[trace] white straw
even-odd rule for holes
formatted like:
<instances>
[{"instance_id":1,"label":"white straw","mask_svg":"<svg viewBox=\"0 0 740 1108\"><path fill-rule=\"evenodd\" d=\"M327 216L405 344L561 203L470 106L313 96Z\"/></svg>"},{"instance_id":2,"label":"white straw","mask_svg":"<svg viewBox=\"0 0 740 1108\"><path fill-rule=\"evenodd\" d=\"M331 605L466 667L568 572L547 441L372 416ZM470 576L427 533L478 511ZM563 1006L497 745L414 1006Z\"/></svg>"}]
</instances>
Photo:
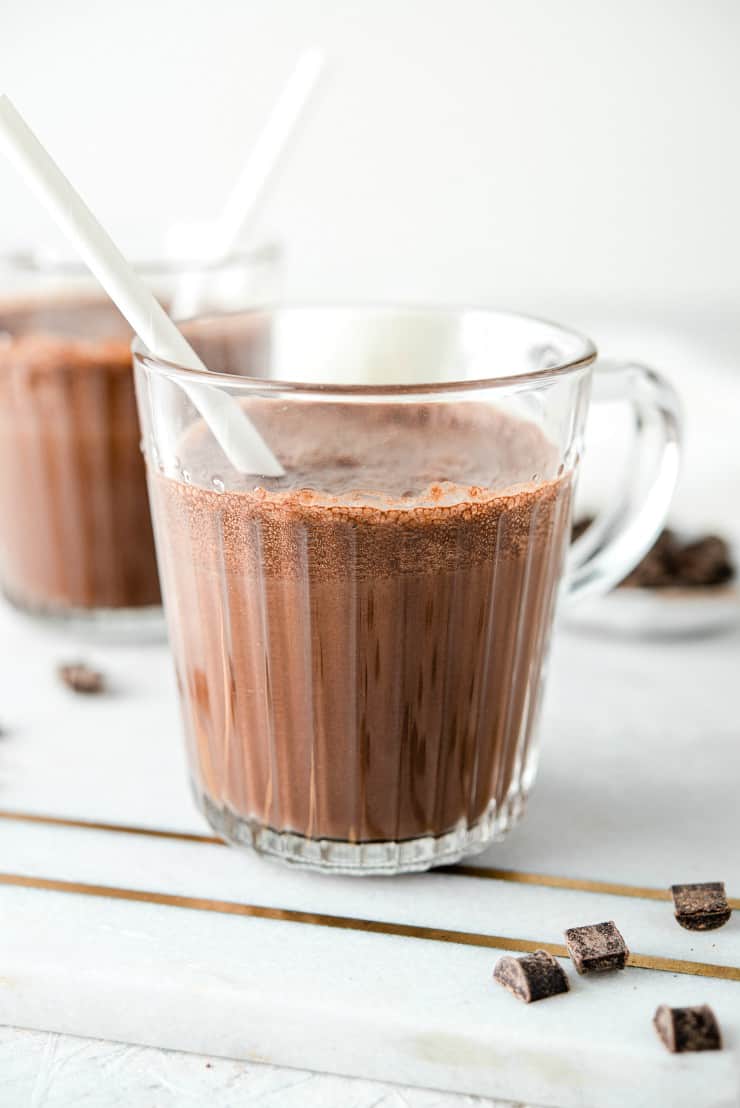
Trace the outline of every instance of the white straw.
<instances>
[{"instance_id":1,"label":"white straw","mask_svg":"<svg viewBox=\"0 0 740 1108\"><path fill-rule=\"evenodd\" d=\"M220 261L236 250L267 191L307 109L318 82L325 60L323 52L315 47L303 52L249 154L231 194L217 220L197 230L200 243L196 244L195 255L206 263ZM179 319L197 312L202 275L193 273L191 279L186 278L176 293L172 306L173 315ZM178 228L178 240L187 239L188 228ZM192 227L191 236L195 235L196 228Z\"/></svg>"},{"instance_id":2,"label":"white straw","mask_svg":"<svg viewBox=\"0 0 740 1108\"><path fill-rule=\"evenodd\" d=\"M213 228L211 256L217 258L225 256L236 246L248 223L252 218L271 178L275 175L281 160L298 125L305 112L324 65L324 55L319 49L312 48L303 52L255 143L221 215Z\"/></svg>"},{"instance_id":3,"label":"white straw","mask_svg":"<svg viewBox=\"0 0 740 1108\"><path fill-rule=\"evenodd\" d=\"M89 268L154 357L191 369L206 370L205 366L148 288L127 263L124 257L23 119L7 96L0 94L0 135L9 156L32 189L43 202ZM240 406L229 394L204 384L188 383L182 386L206 421L231 463L241 472L280 477L283 470Z\"/></svg>"}]
</instances>

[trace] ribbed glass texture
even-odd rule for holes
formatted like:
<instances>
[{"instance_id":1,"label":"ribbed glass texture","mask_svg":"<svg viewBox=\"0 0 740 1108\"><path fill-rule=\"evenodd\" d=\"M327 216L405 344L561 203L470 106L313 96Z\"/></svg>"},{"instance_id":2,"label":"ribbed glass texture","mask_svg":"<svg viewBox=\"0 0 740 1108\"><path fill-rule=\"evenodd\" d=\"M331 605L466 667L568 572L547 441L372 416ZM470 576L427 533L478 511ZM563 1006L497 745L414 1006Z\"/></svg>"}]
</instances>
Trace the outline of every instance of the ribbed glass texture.
<instances>
[{"instance_id":1,"label":"ribbed glass texture","mask_svg":"<svg viewBox=\"0 0 740 1108\"><path fill-rule=\"evenodd\" d=\"M416 495L403 498L375 485L373 494L326 494L308 489L232 491L202 481L196 464L182 481L152 470L150 484L170 630L179 680L195 791L212 821L226 836L292 860L342 870L377 871L422 868L483 846L519 813L532 773L535 729L545 662L570 519L571 473L495 491L450 490L437 502ZM324 407L312 419L358 422L358 415ZM501 415L480 405L474 418L497 428ZM456 450L481 449L462 431L454 433ZM396 485L415 479L391 467ZM320 469L307 483L323 489Z\"/></svg>"},{"instance_id":2,"label":"ribbed glass texture","mask_svg":"<svg viewBox=\"0 0 740 1108\"><path fill-rule=\"evenodd\" d=\"M213 827L229 840L306 867L349 873L392 873L429 868L481 849L520 816L535 771L537 727L548 648L570 529L571 501L587 401L593 347L585 340L547 324L498 313L288 308L194 321L185 331L210 372L194 377L137 352L137 385L163 594L179 686L194 793ZM258 436L280 466L267 476L229 446L243 433L243 444ZM222 391L220 406L205 400L208 389Z\"/></svg>"}]
</instances>

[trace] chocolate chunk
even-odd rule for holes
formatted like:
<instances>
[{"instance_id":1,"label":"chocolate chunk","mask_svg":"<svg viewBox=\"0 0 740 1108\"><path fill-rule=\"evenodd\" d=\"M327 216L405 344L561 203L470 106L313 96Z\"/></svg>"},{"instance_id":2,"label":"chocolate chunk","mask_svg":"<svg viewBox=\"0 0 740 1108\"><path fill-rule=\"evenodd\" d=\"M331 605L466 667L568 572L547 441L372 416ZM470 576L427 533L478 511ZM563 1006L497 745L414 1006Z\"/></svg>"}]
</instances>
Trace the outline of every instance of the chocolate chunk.
<instances>
[{"instance_id":1,"label":"chocolate chunk","mask_svg":"<svg viewBox=\"0 0 740 1108\"><path fill-rule=\"evenodd\" d=\"M558 961L543 949L518 958L503 955L497 962L493 974L493 978L526 1004L566 992L569 988L567 976Z\"/></svg>"},{"instance_id":2,"label":"chocolate chunk","mask_svg":"<svg viewBox=\"0 0 740 1108\"><path fill-rule=\"evenodd\" d=\"M679 924L686 929L699 931L716 929L722 926L730 919L731 911L726 897L724 882L710 882L697 884L675 885L671 887L674 903L674 915Z\"/></svg>"},{"instance_id":3,"label":"chocolate chunk","mask_svg":"<svg viewBox=\"0 0 740 1108\"><path fill-rule=\"evenodd\" d=\"M58 669L58 674L60 678L69 688L78 693L93 694L103 692L105 685L103 674L83 663L77 662L61 665Z\"/></svg>"},{"instance_id":4,"label":"chocolate chunk","mask_svg":"<svg viewBox=\"0 0 740 1108\"><path fill-rule=\"evenodd\" d=\"M621 969L625 967L629 951L623 937L613 921L567 929L564 934L568 951L578 973L584 974Z\"/></svg>"},{"instance_id":5,"label":"chocolate chunk","mask_svg":"<svg viewBox=\"0 0 740 1108\"><path fill-rule=\"evenodd\" d=\"M584 517L572 523L571 540L573 543L583 534L594 521L592 517Z\"/></svg>"},{"instance_id":6,"label":"chocolate chunk","mask_svg":"<svg viewBox=\"0 0 740 1108\"><path fill-rule=\"evenodd\" d=\"M675 587L679 584L676 573L676 559L680 544L674 532L666 528L659 536L653 546L622 583L624 587L654 588Z\"/></svg>"},{"instance_id":7,"label":"chocolate chunk","mask_svg":"<svg viewBox=\"0 0 740 1108\"><path fill-rule=\"evenodd\" d=\"M643 559L622 582L620 587L657 589L666 588L700 588L715 587L726 583L736 577L736 571L727 542L719 536L707 535L688 542L682 541L671 529L664 529ZM574 541L594 520L584 517L573 525L572 536Z\"/></svg>"},{"instance_id":8,"label":"chocolate chunk","mask_svg":"<svg viewBox=\"0 0 740 1108\"><path fill-rule=\"evenodd\" d=\"M688 586L712 586L724 583L733 577L734 571L727 542L717 536L709 535L697 541L685 545L679 552L676 559L676 571L682 583Z\"/></svg>"},{"instance_id":9,"label":"chocolate chunk","mask_svg":"<svg viewBox=\"0 0 740 1108\"><path fill-rule=\"evenodd\" d=\"M666 1005L662 1005L656 1010L653 1021L658 1034L668 1050L673 1053L722 1049L722 1043L720 1030L712 1009L708 1005L680 1008L671 1008Z\"/></svg>"}]
</instances>

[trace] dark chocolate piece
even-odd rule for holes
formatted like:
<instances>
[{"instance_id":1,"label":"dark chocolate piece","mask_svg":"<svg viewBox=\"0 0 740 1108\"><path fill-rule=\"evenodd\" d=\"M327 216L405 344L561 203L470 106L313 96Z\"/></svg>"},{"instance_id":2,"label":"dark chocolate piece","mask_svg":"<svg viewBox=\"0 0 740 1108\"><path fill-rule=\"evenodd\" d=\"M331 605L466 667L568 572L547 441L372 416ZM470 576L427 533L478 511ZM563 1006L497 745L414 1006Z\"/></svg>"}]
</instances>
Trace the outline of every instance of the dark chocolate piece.
<instances>
[{"instance_id":1,"label":"dark chocolate piece","mask_svg":"<svg viewBox=\"0 0 740 1108\"><path fill-rule=\"evenodd\" d=\"M587 516L589 517L583 517L577 520L572 524L571 541L574 542L583 534L594 521L593 517Z\"/></svg>"},{"instance_id":2,"label":"dark chocolate piece","mask_svg":"<svg viewBox=\"0 0 740 1108\"><path fill-rule=\"evenodd\" d=\"M679 924L686 929L699 931L712 930L721 927L730 919L731 911L727 901L723 882L709 882L697 884L675 885L671 887L674 903L674 915Z\"/></svg>"},{"instance_id":3,"label":"dark chocolate piece","mask_svg":"<svg viewBox=\"0 0 740 1108\"><path fill-rule=\"evenodd\" d=\"M620 585L624 587L653 588L678 587L681 583L676 573L676 558L681 545L674 532L666 528L659 536L653 546Z\"/></svg>"},{"instance_id":4,"label":"dark chocolate piece","mask_svg":"<svg viewBox=\"0 0 740 1108\"><path fill-rule=\"evenodd\" d=\"M685 586L712 586L722 584L732 579L734 570L727 543L718 536L708 535L701 539L683 546L676 555L676 572Z\"/></svg>"},{"instance_id":5,"label":"dark chocolate piece","mask_svg":"<svg viewBox=\"0 0 740 1108\"><path fill-rule=\"evenodd\" d=\"M712 1009L708 1005L680 1008L671 1008L666 1005L662 1005L656 1010L653 1021L658 1034L669 1052L673 1053L690 1052L721 1049L722 1043L720 1030Z\"/></svg>"},{"instance_id":6,"label":"dark chocolate piece","mask_svg":"<svg viewBox=\"0 0 740 1108\"><path fill-rule=\"evenodd\" d=\"M719 536L709 535L684 543L671 529L664 529L650 550L619 586L654 589L669 588L710 588L724 584L736 577L736 571L727 542ZM584 517L573 525L572 536L575 541L593 520Z\"/></svg>"},{"instance_id":7,"label":"dark chocolate piece","mask_svg":"<svg viewBox=\"0 0 740 1108\"><path fill-rule=\"evenodd\" d=\"M105 683L102 673L98 672L84 663L79 662L61 665L58 669L58 674L60 678L69 688L78 693L93 694L103 692Z\"/></svg>"},{"instance_id":8,"label":"dark chocolate piece","mask_svg":"<svg viewBox=\"0 0 740 1108\"><path fill-rule=\"evenodd\" d=\"M629 951L624 939L613 921L600 923L567 929L564 934L568 951L578 973L584 974L624 969Z\"/></svg>"},{"instance_id":9,"label":"dark chocolate piece","mask_svg":"<svg viewBox=\"0 0 740 1108\"><path fill-rule=\"evenodd\" d=\"M567 976L558 961L543 949L518 958L511 956L503 956L497 961L493 974L493 978L526 1004L566 992L569 988Z\"/></svg>"}]
</instances>

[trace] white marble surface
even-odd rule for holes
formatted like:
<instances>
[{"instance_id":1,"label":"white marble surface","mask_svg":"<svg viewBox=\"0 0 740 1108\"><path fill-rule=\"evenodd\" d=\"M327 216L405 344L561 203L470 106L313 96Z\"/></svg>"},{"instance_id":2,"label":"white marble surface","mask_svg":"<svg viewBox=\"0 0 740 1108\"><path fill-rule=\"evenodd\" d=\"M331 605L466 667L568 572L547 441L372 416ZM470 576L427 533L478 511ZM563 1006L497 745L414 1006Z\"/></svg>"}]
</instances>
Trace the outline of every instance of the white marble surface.
<instances>
[{"instance_id":1,"label":"white marble surface","mask_svg":"<svg viewBox=\"0 0 740 1108\"><path fill-rule=\"evenodd\" d=\"M526 1009L491 984L492 950L25 889L0 889L3 941L0 957L0 1023L292 1066L555 1105L621 1105L628 1071L633 1104L652 1105L667 1082L675 1106L700 1103L710 1073L718 1105L734 1104L738 1087L740 983L637 970L596 982L576 979L570 996ZM740 634L675 644L610 643L562 633L555 652L544 732L541 774L527 819L506 841L491 848L476 864L664 887L680 880L723 878L735 895L740 888L735 791L740 768L734 705ZM20 874L558 942L566 925L615 917L636 952L740 966L740 929L736 916L721 932L692 936L675 926L668 903L435 874L400 880L316 879L223 847L105 831L5 821L0 826L1 869ZM57 683L53 666L71 653L67 641L2 610L0 630L9 646L2 678L5 736L0 747L0 806L6 809L141 826L198 831L205 829L187 794L169 663L163 648L99 647L84 653L109 673L114 689L108 697L79 699ZM723 1025L728 1049L719 1056L674 1059L663 1052L649 1025L653 1009L660 1003L712 1002ZM371 1087L361 1084L356 1093L360 1105ZM76 1051L64 1038L53 1049ZM264 1103L283 1103L284 1089Z\"/></svg>"},{"instance_id":2,"label":"white marble surface","mask_svg":"<svg viewBox=\"0 0 740 1108\"><path fill-rule=\"evenodd\" d=\"M161 1108L234 1108L237 1104L255 1108L356 1108L523 1108L508 1102L389 1084L260 1064L67 1036L58 1034L0 1027L0 1105L16 1108L116 1108L122 1105L143 1105Z\"/></svg>"},{"instance_id":3,"label":"white marble surface","mask_svg":"<svg viewBox=\"0 0 740 1108\"><path fill-rule=\"evenodd\" d=\"M246 1059L478 1094L569 1106L594 1105L621 1108L629 1091L631 1105L652 1108L666 1088L676 1108L704 1103L701 1092L712 1085L715 1105L734 1105L738 1087L738 983L632 969L600 979L571 979L571 994L529 1007L519 1004L490 980L495 953L485 949L213 914L21 889L3 890L0 1018L3 1023ZM671 1057L662 1049L651 1027L652 1013L661 1001L675 1006L699 1002L713 1005L725 1033L726 1049L714 1055Z\"/></svg>"},{"instance_id":4,"label":"white marble surface","mask_svg":"<svg viewBox=\"0 0 740 1108\"><path fill-rule=\"evenodd\" d=\"M223 847L82 829L42 826L10 821L1 826L3 867L34 878L50 877L69 882L148 890L168 894L335 915L557 943L568 926L600 919L617 919L631 949L646 955L740 966L740 918L734 918L721 932L691 934L675 925L670 903L569 889L544 889L540 886L438 873L399 878L348 879L287 870L279 864ZM18 899L17 919L23 915L23 904L32 909L40 894L26 890L2 890L5 903ZM726 877L730 890L740 887L737 876L714 859L711 872ZM192 926L216 930L221 920L193 917ZM239 936L252 930L252 921L228 921ZM296 942L295 925L279 924L287 941ZM174 926L180 926L180 914L156 909ZM72 906L85 917L94 905L75 901ZM23 919L23 942L38 921ZM311 965L305 988L309 992L318 967ZM70 898L60 898L56 913L68 911ZM134 905L132 915L147 920L141 905ZM706 876L707 863L686 878ZM682 863L676 880L683 880L689 866ZM38 945L42 950L49 937L40 931ZM347 937L336 933L331 941L340 946ZM315 934L308 934L309 942L319 941ZM349 937L350 950L358 936ZM499 862L491 851L487 860ZM327 979L326 989L336 987Z\"/></svg>"}]
</instances>

